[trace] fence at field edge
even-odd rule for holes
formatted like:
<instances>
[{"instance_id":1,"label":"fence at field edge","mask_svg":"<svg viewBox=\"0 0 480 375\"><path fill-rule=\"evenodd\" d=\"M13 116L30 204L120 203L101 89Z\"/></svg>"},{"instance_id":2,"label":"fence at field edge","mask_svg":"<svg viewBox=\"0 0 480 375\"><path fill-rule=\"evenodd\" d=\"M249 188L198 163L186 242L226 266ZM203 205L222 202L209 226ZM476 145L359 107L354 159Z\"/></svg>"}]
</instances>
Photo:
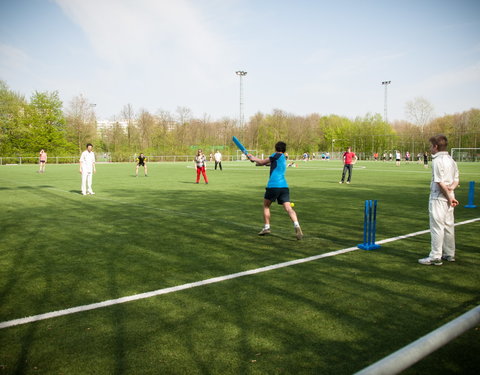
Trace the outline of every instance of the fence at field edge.
<instances>
[{"instance_id":1,"label":"fence at field edge","mask_svg":"<svg viewBox=\"0 0 480 375\"><path fill-rule=\"evenodd\" d=\"M169 155L151 156L147 155L148 160L151 162L189 162L193 161L194 157L193 155ZM17 164L38 164L40 158L36 157L12 156L2 156L0 159L0 165ZM125 158L122 157L102 156L102 153L97 153L96 158L98 163L123 162L135 162L136 157L132 155ZM56 156L48 156L48 164L74 164L79 162L79 156L64 156L60 157ZM222 155L223 161L237 161L239 160L237 155ZM343 154L339 152L330 153L330 160L341 160ZM361 153L357 155L360 160L374 160L373 156L368 154ZM303 161L303 155L290 155L289 160L296 161ZM328 161L322 158L322 153L318 153L315 157L308 160L319 160ZM385 160L379 155L378 162L395 162L395 159L389 159ZM412 159L409 163L416 163L423 164L423 156L421 160ZM263 158L267 158L270 154L257 154L258 157ZM460 160L463 161L480 162L480 159L475 159L473 160ZM207 161L213 161L208 158ZM241 160L246 160L246 158L242 158Z\"/></svg>"},{"instance_id":2,"label":"fence at field edge","mask_svg":"<svg viewBox=\"0 0 480 375\"><path fill-rule=\"evenodd\" d=\"M425 357L467 331L477 326L480 322L480 305L437 329L375 363L354 374L355 375L388 375L397 374L413 365Z\"/></svg>"},{"instance_id":3,"label":"fence at field edge","mask_svg":"<svg viewBox=\"0 0 480 375\"><path fill-rule=\"evenodd\" d=\"M192 162L195 157L192 155L166 155L154 156L146 155L149 162ZM10 156L12 157L0 157L0 165L17 164L21 165L24 164L38 164L40 158L36 157ZM122 158L107 156L103 156L99 152L96 156L96 162L99 163L132 162L136 162L136 156L129 156L126 158ZM79 156L64 156L66 157L49 156L47 160L47 164L74 164L79 162ZM223 161L237 161L239 160L237 155L223 155L222 157ZM296 155L290 158L290 160L301 160L302 156L300 155ZM259 154L258 157L267 157L271 154ZM247 160L246 157L242 157L241 160ZM210 160L207 156L207 161L214 162Z\"/></svg>"}]
</instances>

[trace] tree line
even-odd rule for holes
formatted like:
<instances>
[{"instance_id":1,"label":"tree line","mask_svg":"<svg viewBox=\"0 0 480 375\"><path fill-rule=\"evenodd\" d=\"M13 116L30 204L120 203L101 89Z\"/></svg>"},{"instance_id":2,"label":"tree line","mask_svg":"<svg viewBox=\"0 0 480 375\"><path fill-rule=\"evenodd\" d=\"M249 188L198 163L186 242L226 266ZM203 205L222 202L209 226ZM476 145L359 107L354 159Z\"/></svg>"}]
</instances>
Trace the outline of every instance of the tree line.
<instances>
[{"instance_id":1,"label":"tree line","mask_svg":"<svg viewBox=\"0 0 480 375\"><path fill-rule=\"evenodd\" d=\"M247 148L259 154L271 152L276 141L283 140L288 143L288 150L291 155L322 152L340 152L350 145L357 154L367 157L375 153L397 150L404 152L408 151L413 155L428 150L428 138L441 132L449 138L450 147L480 148L480 109L472 109L459 113L433 118L431 105L424 98L418 98L406 104L406 112L411 121L385 122L380 114L368 114L351 119L340 115L323 116L315 113L304 116L299 116L277 109L268 114L257 112L240 128L236 119L226 117L213 121L207 114L200 118L194 117L190 109L179 106L174 113L162 110L152 113L144 109L137 111L129 104L124 106L112 126L98 129L94 106L82 95L77 96L64 108L57 92L35 92L28 101L22 95L11 90L4 81L0 81L0 156L36 156L42 147L52 156L68 156L80 153L88 142L93 143L97 152L108 153L113 160L122 161L130 160L132 155L142 152L148 155L193 155L198 147L208 153L220 148L226 154L236 154L236 149L230 139L234 135L241 139Z\"/></svg>"}]
</instances>

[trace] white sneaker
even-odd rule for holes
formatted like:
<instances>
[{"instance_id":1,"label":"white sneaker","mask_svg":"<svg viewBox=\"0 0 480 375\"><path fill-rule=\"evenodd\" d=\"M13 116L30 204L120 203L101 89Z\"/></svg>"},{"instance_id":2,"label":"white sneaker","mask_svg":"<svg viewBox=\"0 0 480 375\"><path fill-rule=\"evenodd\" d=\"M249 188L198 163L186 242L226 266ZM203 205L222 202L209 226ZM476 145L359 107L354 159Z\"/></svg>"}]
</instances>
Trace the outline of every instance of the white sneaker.
<instances>
[{"instance_id":1,"label":"white sneaker","mask_svg":"<svg viewBox=\"0 0 480 375\"><path fill-rule=\"evenodd\" d=\"M434 265L439 266L443 264L442 260L440 259L435 259L428 257L417 260L419 263L425 265Z\"/></svg>"},{"instance_id":2,"label":"white sneaker","mask_svg":"<svg viewBox=\"0 0 480 375\"><path fill-rule=\"evenodd\" d=\"M95 195L95 194L92 190L92 192L87 193L91 195Z\"/></svg>"}]
</instances>

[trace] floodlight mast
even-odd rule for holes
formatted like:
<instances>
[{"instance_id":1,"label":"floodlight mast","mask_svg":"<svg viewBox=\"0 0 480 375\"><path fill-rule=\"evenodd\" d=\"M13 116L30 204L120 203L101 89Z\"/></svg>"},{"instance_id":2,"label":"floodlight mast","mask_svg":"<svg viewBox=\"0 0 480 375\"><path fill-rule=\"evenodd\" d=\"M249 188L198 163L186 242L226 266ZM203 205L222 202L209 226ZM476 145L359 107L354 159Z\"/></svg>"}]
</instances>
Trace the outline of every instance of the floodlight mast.
<instances>
[{"instance_id":1,"label":"floodlight mast","mask_svg":"<svg viewBox=\"0 0 480 375\"><path fill-rule=\"evenodd\" d=\"M387 110L387 88L391 83L391 81L383 81L382 84L383 85L385 86L384 103L384 121L388 123Z\"/></svg>"},{"instance_id":2,"label":"floodlight mast","mask_svg":"<svg viewBox=\"0 0 480 375\"><path fill-rule=\"evenodd\" d=\"M244 124L244 100L243 95L244 97L243 90L243 77L248 74L247 73L246 71L238 71L234 72L239 76L240 80L240 100L239 119L239 127L243 128Z\"/></svg>"}]
</instances>

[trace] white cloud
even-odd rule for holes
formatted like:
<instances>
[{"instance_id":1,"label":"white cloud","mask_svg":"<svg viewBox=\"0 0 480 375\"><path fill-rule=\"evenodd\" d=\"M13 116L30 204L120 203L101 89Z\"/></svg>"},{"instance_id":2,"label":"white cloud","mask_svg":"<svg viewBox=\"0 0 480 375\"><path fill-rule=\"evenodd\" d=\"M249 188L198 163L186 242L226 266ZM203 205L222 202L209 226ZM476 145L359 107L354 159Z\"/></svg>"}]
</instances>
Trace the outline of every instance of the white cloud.
<instances>
[{"instance_id":1,"label":"white cloud","mask_svg":"<svg viewBox=\"0 0 480 375\"><path fill-rule=\"evenodd\" d=\"M468 66L455 70L447 71L437 75L432 76L425 80L421 85L425 90L432 91L440 89L445 90L450 89L454 91L455 87L462 86L466 84L471 85L477 82L480 84L480 62L475 63L475 64Z\"/></svg>"},{"instance_id":2,"label":"white cloud","mask_svg":"<svg viewBox=\"0 0 480 375\"><path fill-rule=\"evenodd\" d=\"M151 70L157 74L163 75L172 70L181 71L183 75L189 75L198 79L208 80L208 75L215 72L215 68L225 57L228 46L211 28L204 18L201 11L193 6L191 2L184 0L141 0L137 1L117 0L57 0L57 3L63 10L84 32L97 54L106 62L120 71L126 71L137 65L140 71Z\"/></svg>"}]
</instances>

